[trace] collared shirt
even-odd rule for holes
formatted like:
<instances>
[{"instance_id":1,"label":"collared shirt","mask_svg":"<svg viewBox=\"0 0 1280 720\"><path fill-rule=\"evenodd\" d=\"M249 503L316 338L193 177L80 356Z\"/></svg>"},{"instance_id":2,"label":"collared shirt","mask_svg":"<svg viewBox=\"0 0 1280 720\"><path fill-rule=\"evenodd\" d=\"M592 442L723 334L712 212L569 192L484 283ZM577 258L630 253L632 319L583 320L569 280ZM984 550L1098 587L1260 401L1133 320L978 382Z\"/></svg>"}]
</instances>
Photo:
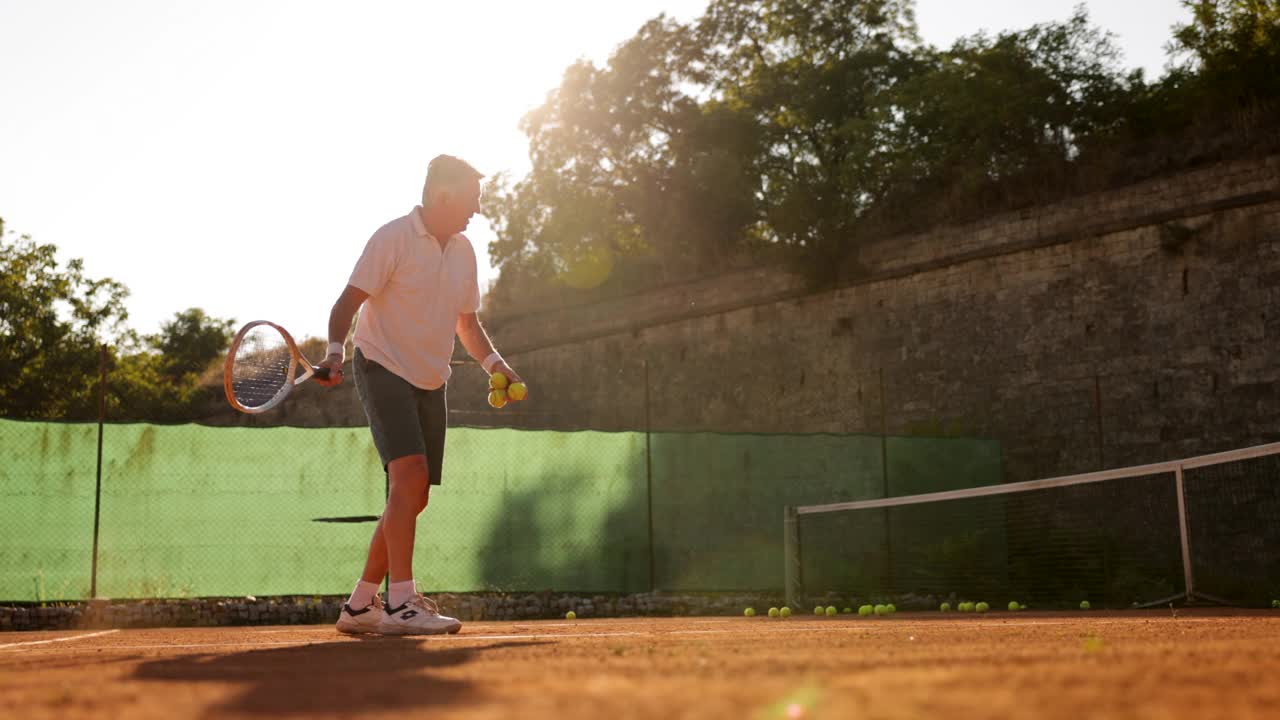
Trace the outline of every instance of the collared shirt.
<instances>
[{"instance_id":1,"label":"collared shirt","mask_svg":"<svg viewBox=\"0 0 1280 720\"><path fill-rule=\"evenodd\" d=\"M354 342L367 359L377 362L418 388L436 389L448 382L458 315L478 311L480 303L475 252L469 240L459 232L442 245L425 229L418 206L407 214L380 227L368 241L351 274L349 284L369 294L359 316Z\"/></svg>"}]
</instances>

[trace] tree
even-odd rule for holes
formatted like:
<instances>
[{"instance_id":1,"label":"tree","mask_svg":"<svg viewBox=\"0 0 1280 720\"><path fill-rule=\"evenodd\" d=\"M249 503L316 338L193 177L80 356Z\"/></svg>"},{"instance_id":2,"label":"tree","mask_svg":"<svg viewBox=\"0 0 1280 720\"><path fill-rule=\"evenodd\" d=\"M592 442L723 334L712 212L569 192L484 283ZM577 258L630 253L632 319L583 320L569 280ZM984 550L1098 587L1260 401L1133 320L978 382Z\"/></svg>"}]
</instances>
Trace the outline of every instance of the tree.
<instances>
[{"instance_id":1,"label":"tree","mask_svg":"<svg viewBox=\"0 0 1280 720\"><path fill-rule=\"evenodd\" d=\"M1185 67L1196 72L1198 89L1211 98L1238 110L1263 111L1273 107L1280 98L1280 3L1276 0L1183 0L1182 4L1192 12L1192 22L1176 27L1170 49L1174 55L1185 60Z\"/></svg>"},{"instance_id":2,"label":"tree","mask_svg":"<svg viewBox=\"0 0 1280 720\"><path fill-rule=\"evenodd\" d=\"M763 135L755 167L760 170L759 199L767 237L775 242L805 249L815 267L836 268L838 258L855 242L857 221L868 208L876 178L877 120L888 93L917 70L912 50L918 43L910 1L897 0L834 0L817 4L803 0L714 0L698 24L698 35L705 50L708 80L715 96L750 116Z\"/></svg>"},{"instance_id":3,"label":"tree","mask_svg":"<svg viewBox=\"0 0 1280 720\"><path fill-rule=\"evenodd\" d=\"M89 419L96 416L96 392L99 364L99 343L111 337L127 334L125 302L129 292L125 286L111 279L91 279L85 275L83 261L75 258L60 267L54 245L37 243L26 235L6 234L0 219L0 415L17 418Z\"/></svg>"},{"instance_id":4,"label":"tree","mask_svg":"<svg viewBox=\"0 0 1280 720\"><path fill-rule=\"evenodd\" d=\"M946 52L925 48L916 54L917 71L886 94L876 124L880 136L873 152L878 180L870 190L878 215L900 215L912 207L932 209L919 219L931 221L982 210L983 195L1015 187L1024 197L1040 187L1055 191L1068 167L1097 138L1110 135L1122 124L1128 89L1112 38L1090 25L1083 8L1066 22L1040 24L1025 30L1002 33L992 39L984 34L959 39Z\"/></svg>"},{"instance_id":5,"label":"tree","mask_svg":"<svg viewBox=\"0 0 1280 720\"><path fill-rule=\"evenodd\" d=\"M175 314L174 318L162 325L159 333L146 338L148 344L161 354L164 375L173 382L182 383L188 381L188 376L199 378L213 361L221 357L228 348L233 335L234 320L209 317L202 308L191 308Z\"/></svg>"},{"instance_id":6,"label":"tree","mask_svg":"<svg viewBox=\"0 0 1280 720\"><path fill-rule=\"evenodd\" d=\"M154 335L141 339L126 325L128 289L112 279L86 278L82 259L73 259L60 267L55 245L37 243L28 236L6 235L0 219L0 416L27 419L89 420L97 417L101 343L109 343L108 414L112 420L159 421L185 421L210 391L200 382L213 361L228 348L233 321L210 317L198 307L179 312Z\"/></svg>"}]
</instances>

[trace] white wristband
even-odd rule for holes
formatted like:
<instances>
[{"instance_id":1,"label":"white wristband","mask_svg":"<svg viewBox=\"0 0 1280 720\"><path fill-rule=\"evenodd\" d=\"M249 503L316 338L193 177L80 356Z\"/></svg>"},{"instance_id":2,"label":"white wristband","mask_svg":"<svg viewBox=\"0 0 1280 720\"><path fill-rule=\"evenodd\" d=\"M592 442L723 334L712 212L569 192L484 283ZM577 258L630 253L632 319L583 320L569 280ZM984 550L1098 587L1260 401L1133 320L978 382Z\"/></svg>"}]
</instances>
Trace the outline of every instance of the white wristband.
<instances>
[{"instance_id":1,"label":"white wristband","mask_svg":"<svg viewBox=\"0 0 1280 720\"><path fill-rule=\"evenodd\" d=\"M340 357L344 357L344 343L332 342L327 345L326 356L331 356L336 355Z\"/></svg>"},{"instance_id":2,"label":"white wristband","mask_svg":"<svg viewBox=\"0 0 1280 720\"><path fill-rule=\"evenodd\" d=\"M502 361L500 354L495 351L492 353L481 363L482 367L486 373L491 373L493 366Z\"/></svg>"}]
</instances>

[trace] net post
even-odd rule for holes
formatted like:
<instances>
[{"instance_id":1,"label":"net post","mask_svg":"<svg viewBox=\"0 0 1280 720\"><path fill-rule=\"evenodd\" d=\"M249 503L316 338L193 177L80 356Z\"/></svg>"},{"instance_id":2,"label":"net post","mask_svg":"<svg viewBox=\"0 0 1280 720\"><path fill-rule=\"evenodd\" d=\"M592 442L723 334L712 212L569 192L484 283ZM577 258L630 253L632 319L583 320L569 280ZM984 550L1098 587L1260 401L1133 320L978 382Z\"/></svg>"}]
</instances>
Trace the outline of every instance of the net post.
<instances>
[{"instance_id":1,"label":"net post","mask_svg":"<svg viewBox=\"0 0 1280 720\"><path fill-rule=\"evenodd\" d=\"M1189 535L1185 496L1183 466L1179 465L1175 468L1175 480L1179 527L1184 574L1185 588L1185 597L1189 601L1193 598L1194 594L1193 576L1189 542Z\"/></svg>"},{"instance_id":2,"label":"net post","mask_svg":"<svg viewBox=\"0 0 1280 720\"><path fill-rule=\"evenodd\" d=\"M797 608L803 591L801 579L800 547L798 531L798 515L795 506L784 506L784 567L785 601L788 606Z\"/></svg>"}]
</instances>

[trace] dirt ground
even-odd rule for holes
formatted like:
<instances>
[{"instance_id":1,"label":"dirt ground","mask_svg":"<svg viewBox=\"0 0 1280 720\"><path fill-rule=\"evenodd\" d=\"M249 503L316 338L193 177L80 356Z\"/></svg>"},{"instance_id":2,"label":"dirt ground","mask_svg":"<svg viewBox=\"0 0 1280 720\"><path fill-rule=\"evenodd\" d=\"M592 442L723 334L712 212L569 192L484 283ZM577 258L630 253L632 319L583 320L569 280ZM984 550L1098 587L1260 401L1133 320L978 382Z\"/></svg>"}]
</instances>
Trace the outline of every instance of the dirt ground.
<instances>
[{"instance_id":1,"label":"dirt ground","mask_svg":"<svg viewBox=\"0 0 1280 720\"><path fill-rule=\"evenodd\" d=\"M963 718L1280 718L1280 686L1273 674L1280 661L1280 612L1163 611L1116 613L945 615L900 614L891 618L734 618L626 619L467 624L458 636L418 638L344 637L327 626L0 633L0 718L146 718L297 717L568 718Z\"/></svg>"}]
</instances>

